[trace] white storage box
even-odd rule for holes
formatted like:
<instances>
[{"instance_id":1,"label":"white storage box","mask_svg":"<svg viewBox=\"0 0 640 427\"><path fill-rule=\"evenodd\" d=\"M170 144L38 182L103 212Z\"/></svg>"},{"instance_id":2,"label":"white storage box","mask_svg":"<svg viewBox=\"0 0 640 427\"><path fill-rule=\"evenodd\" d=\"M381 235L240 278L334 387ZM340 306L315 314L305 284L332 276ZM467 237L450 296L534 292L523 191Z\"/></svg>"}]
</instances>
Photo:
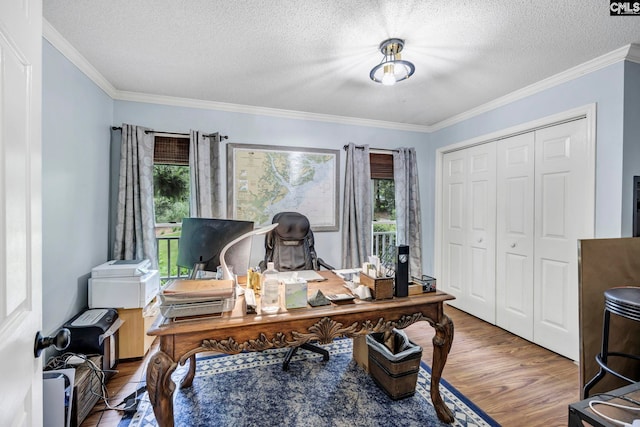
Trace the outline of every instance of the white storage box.
<instances>
[{"instance_id":1,"label":"white storage box","mask_svg":"<svg viewBox=\"0 0 640 427\"><path fill-rule=\"evenodd\" d=\"M147 306L158 293L160 284L158 270L149 270L149 272L141 276L119 277L93 277L89 279L88 288L88 302L89 308L143 308Z\"/></svg>"}]
</instances>

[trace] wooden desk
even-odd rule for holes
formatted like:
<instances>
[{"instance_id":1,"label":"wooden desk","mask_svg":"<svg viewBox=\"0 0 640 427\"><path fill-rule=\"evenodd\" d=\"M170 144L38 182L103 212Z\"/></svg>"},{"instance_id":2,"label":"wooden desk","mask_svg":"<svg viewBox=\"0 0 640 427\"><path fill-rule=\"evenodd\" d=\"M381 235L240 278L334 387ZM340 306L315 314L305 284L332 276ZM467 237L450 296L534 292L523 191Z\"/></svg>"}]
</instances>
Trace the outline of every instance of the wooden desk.
<instances>
[{"instance_id":1,"label":"wooden desk","mask_svg":"<svg viewBox=\"0 0 640 427\"><path fill-rule=\"evenodd\" d=\"M174 426L173 407L173 393L175 389L171 376L178 364L182 365L189 361L189 369L180 387L190 387L195 374L195 355L200 352L215 351L231 354L247 351L260 351L271 348L294 347L313 340L325 345L340 337L360 338L371 332L383 332L395 328L404 328L418 321L426 321L435 329L432 374L430 394L438 416L443 422L451 423L454 419L452 412L444 403L439 393L439 382L452 343L454 330L452 320L443 313L443 302L455 297L439 291L434 293L376 301L357 301L349 304L302 308L287 310L283 308L277 314L261 315L258 306L258 314L246 315L243 309L243 297L239 298L233 311L223 314L221 318L197 319L181 322L171 322L160 316L148 331L148 335L160 337L159 349L150 359L147 369L147 389L159 427ZM322 275L329 280L321 282L309 282L307 295L311 295L318 289L322 289L323 293L345 293L344 282L331 272L323 271Z\"/></svg>"}]
</instances>

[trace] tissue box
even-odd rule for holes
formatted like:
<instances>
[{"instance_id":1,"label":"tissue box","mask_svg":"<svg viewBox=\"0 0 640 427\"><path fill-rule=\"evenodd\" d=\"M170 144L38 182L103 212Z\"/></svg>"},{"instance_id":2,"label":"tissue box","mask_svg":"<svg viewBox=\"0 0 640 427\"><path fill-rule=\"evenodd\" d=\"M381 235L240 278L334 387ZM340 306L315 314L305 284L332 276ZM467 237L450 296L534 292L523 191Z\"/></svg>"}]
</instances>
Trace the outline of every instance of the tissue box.
<instances>
[{"instance_id":1,"label":"tissue box","mask_svg":"<svg viewBox=\"0 0 640 427\"><path fill-rule=\"evenodd\" d=\"M285 305L287 309L298 308L302 308L307 307L307 284L306 280L302 279L298 279L297 281L285 281Z\"/></svg>"}]
</instances>

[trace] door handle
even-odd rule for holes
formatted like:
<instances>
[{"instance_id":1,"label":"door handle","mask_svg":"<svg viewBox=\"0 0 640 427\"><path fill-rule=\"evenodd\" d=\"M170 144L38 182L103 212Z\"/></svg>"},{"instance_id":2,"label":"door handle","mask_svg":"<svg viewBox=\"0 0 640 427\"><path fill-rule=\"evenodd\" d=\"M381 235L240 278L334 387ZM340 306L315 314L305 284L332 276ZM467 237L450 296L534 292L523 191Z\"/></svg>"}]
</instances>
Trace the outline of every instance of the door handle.
<instances>
[{"instance_id":1,"label":"door handle","mask_svg":"<svg viewBox=\"0 0 640 427\"><path fill-rule=\"evenodd\" d=\"M39 330L36 334L34 345L34 354L35 358L38 358L43 350L51 346L53 346L59 351L65 350L69 345L71 340L71 334L70 330L66 328L62 328L55 335L47 337L43 337Z\"/></svg>"},{"instance_id":2,"label":"door handle","mask_svg":"<svg viewBox=\"0 0 640 427\"><path fill-rule=\"evenodd\" d=\"M515 242L510 245L512 247L510 248L515 248L517 245Z\"/></svg>"},{"instance_id":3,"label":"door handle","mask_svg":"<svg viewBox=\"0 0 640 427\"><path fill-rule=\"evenodd\" d=\"M483 242L483 238L479 238L477 241L478 243L482 243Z\"/></svg>"}]
</instances>

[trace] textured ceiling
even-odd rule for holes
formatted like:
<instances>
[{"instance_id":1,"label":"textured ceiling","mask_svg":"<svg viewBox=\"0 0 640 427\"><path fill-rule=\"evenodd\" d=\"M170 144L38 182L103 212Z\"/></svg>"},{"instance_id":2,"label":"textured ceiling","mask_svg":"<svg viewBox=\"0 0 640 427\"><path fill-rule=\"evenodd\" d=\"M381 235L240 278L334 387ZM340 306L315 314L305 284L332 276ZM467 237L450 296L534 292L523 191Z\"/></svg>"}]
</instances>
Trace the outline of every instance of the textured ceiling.
<instances>
[{"instance_id":1,"label":"textured ceiling","mask_svg":"<svg viewBox=\"0 0 640 427\"><path fill-rule=\"evenodd\" d=\"M629 44L640 42L640 16L610 17L608 0L545 0L525 1L503 0L466 0L455 2L439 0L404 1L394 0L85 0L44 0L44 17L116 90L245 105L427 126L435 124ZM415 76L390 88L374 83L368 78L370 69L380 62L379 42L391 37L405 39L403 58L416 64Z\"/></svg>"}]
</instances>

